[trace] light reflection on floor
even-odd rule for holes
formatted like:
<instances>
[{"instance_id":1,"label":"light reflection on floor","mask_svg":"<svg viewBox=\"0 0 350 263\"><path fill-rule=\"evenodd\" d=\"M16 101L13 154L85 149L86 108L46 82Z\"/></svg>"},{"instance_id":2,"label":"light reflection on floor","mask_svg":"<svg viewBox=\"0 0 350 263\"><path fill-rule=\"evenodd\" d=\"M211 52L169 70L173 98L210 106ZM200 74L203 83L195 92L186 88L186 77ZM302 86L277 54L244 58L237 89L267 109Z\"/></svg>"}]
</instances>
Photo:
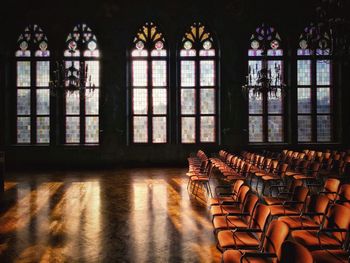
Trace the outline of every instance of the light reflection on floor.
<instances>
[{"instance_id":1,"label":"light reflection on floor","mask_svg":"<svg viewBox=\"0 0 350 263\"><path fill-rule=\"evenodd\" d=\"M0 257L7 262L153 262L219 262L221 254L216 250L208 209L201 201L190 196L187 191L187 179L184 175L185 169L134 169L117 171L89 172L83 174L64 172L46 176L32 174L30 178L21 173L5 183L5 193L0 216Z\"/></svg>"}]
</instances>

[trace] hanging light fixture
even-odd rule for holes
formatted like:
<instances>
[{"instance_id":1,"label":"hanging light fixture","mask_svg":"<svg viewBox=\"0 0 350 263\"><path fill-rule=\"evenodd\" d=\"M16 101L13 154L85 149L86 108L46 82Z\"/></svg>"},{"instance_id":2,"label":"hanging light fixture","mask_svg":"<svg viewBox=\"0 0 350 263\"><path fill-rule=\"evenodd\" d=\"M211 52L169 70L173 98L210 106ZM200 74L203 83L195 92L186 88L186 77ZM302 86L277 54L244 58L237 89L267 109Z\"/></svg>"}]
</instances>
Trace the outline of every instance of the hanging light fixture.
<instances>
[{"instance_id":1,"label":"hanging light fixture","mask_svg":"<svg viewBox=\"0 0 350 263\"><path fill-rule=\"evenodd\" d=\"M332 55L341 59L348 58L350 55L350 21L347 16L349 5L350 4L343 0L320 0L320 1L316 8L316 22L311 25L310 29L307 33L306 38L307 44L310 49L315 50L316 54L323 53L325 49Z\"/></svg>"},{"instance_id":2,"label":"hanging light fixture","mask_svg":"<svg viewBox=\"0 0 350 263\"><path fill-rule=\"evenodd\" d=\"M283 81L281 63L273 62L269 64L268 56L282 56L282 51L280 45L281 39L274 29L264 24L258 28L251 38L251 46L252 48L249 52L250 55L258 57L261 61L261 69L257 64L248 66L248 73L245 84L242 87L242 92L248 96L261 97L263 93L268 93L272 97L278 97L281 95L285 95L286 87Z\"/></svg>"}]
</instances>

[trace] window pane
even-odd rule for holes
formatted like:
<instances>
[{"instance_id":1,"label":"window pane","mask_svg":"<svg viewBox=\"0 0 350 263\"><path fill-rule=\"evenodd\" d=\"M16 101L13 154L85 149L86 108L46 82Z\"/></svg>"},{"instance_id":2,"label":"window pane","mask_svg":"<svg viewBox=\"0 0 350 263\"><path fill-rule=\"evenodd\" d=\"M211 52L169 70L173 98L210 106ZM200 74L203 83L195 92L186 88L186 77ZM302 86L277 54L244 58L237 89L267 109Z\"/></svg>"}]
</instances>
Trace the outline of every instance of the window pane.
<instances>
[{"instance_id":1,"label":"window pane","mask_svg":"<svg viewBox=\"0 0 350 263\"><path fill-rule=\"evenodd\" d=\"M78 75L80 68L80 62L78 61L65 61L65 67L68 71L67 75L69 76L67 77L74 76L76 78L80 78L79 73ZM68 78L65 82L65 86L68 87L69 85L70 84ZM68 70L69 69L71 70Z\"/></svg>"},{"instance_id":2,"label":"window pane","mask_svg":"<svg viewBox=\"0 0 350 263\"><path fill-rule=\"evenodd\" d=\"M36 111L38 115L49 115L50 113L50 93L49 89L38 89L37 91L36 89L37 98L37 102L36 100L37 106L36 104L37 109Z\"/></svg>"},{"instance_id":3,"label":"window pane","mask_svg":"<svg viewBox=\"0 0 350 263\"><path fill-rule=\"evenodd\" d=\"M66 117L66 143L79 143L80 141L80 122L79 117Z\"/></svg>"},{"instance_id":4,"label":"window pane","mask_svg":"<svg viewBox=\"0 0 350 263\"><path fill-rule=\"evenodd\" d=\"M181 128L182 132L181 133L182 143L195 143L195 117L182 117L181 120Z\"/></svg>"},{"instance_id":5,"label":"window pane","mask_svg":"<svg viewBox=\"0 0 350 263\"><path fill-rule=\"evenodd\" d=\"M28 89L18 89L17 92L17 114L20 115L29 115L30 113L30 90Z\"/></svg>"},{"instance_id":6,"label":"window pane","mask_svg":"<svg viewBox=\"0 0 350 263\"><path fill-rule=\"evenodd\" d=\"M194 87L195 85L195 62L193 61L181 61L181 86L184 87Z\"/></svg>"},{"instance_id":7,"label":"window pane","mask_svg":"<svg viewBox=\"0 0 350 263\"><path fill-rule=\"evenodd\" d=\"M140 117L137 116L133 117L133 134L134 138L133 139L135 143L147 143L148 141L148 124L147 117Z\"/></svg>"},{"instance_id":8,"label":"window pane","mask_svg":"<svg viewBox=\"0 0 350 263\"><path fill-rule=\"evenodd\" d=\"M200 113L203 114L215 114L215 89L201 89L200 92Z\"/></svg>"},{"instance_id":9,"label":"window pane","mask_svg":"<svg viewBox=\"0 0 350 263\"><path fill-rule=\"evenodd\" d=\"M323 116L317 116L317 140L318 142L331 141L331 117L327 115Z\"/></svg>"},{"instance_id":10,"label":"window pane","mask_svg":"<svg viewBox=\"0 0 350 263\"><path fill-rule=\"evenodd\" d=\"M153 86L156 86L163 87L167 86L167 76L166 71L167 73L166 66L166 61L152 61L152 80Z\"/></svg>"},{"instance_id":11,"label":"window pane","mask_svg":"<svg viewBox=\"0 0 350 263\"><path fill-rule=\"evenodd\" d=\"M250 80L252 86L258 86L257 80L258 78L258 72L261 70L262 66L262 62L260 61L255 61L249 60L248 63L248 73L249 71L252 77Z\"/></svg>"},{"instance_id":12,"label":"window pane","mask_svg":"<svg viewBox=\"0 0 350 263\"><path fill-rule=\"evenodd\" d=\"M263 140L263 131L262 120L262 116L249 116L249 142L262 142Z\"/></svg>"},{"instance_id":13,"label":"window pane","mask_svg":"<svg viewBox=\"0 0 350 263\"><path fill-rule=\"evenodd\" d=\"M200 86L214 86L215 80L215 72L214 61L200 61Z\"/></svg>"},{"instance_id":14,"label":"window pane","mask_svg":"<svg viewBox=\"0 0 350 263\"><path fill-rule=\"evenodd\" d=\"M154 117L152 118L153 124L153 137L152 139L153 143L166 143L167 141L166 135L167 133L167 128L166 117Z\"/></svg>"},{"instance_id":15,"label":"window pane","mask_svg":"<svg viewBox=\"0 0 350 263\"><path fill-rule=\"evenodd\" d=\"M298 116L298 141L301 142L308 142L312 140L311 129L311 116Z\"/></svg>"},{"instance_id":16,"label":"window pane","mask_svg":"<svg viewBox=\"0 0 350 263\"><path fill-rule=\"evenodd\" d=\"M271 142L279 142L283 141L283 121L282 116L269 116L268 119L268 141Z\"/></svg>"},{"instance_id":17,"label":"window pane","mask_svg":"<svg viewBox=\"0 0 350 263\"><path fill-rule=\"evenodd\" d=\"M86 143L98 143L99 141L99 117L95 116L93 117L86 117L85 120L86 121L85 126L86 131L85 132L85 139Z\"/></svg>"},{"instance_id":18,"label":"window pane","mask_svg":"<svg viewBox=\"0 0 350 263\"><path fill-rule=\"evenodd\" d=\"M283 80L283 65L282 61L278 60L269 60L268 63L268 68L271 72L271 77L274 81L270 84L274 86L282 84L281 83L281 77Z\"/></svg>"},{"instance_id":19,"label":"window pane","mask_svg":"<svg viewBox=\"0 0 350 263\"><path fill-rule=\"evenodd\" d=\"M66 114L79 114L80 112L80 108L79 91L69 92L71 91L67 92L66 93Z\"/></svg>"},{"instance_id":20,"label":"window pane","mask_svg":"<svg viewBox=\"0 0 350 263\"><path fill-rule=\"evenodd\" d=\"M37 117L37 143L49 143L50 141L50 118L48 117Z\"/></svg>"},{"instance_id":21,"label":"window pane","mask_svg":"<svg viewBox=\"0 0 350 263\"><path fill-rule=\"evenodd\" d=\"M87 79L87 87L91 87L96 86L94 87L99 87L100 83L99 85L99 61L86 61Z\"/></svg>"},{"instance_id":22,"label":"window pane","mask_svg":"<svg viewBox=\"0 0 350 263\"><path fill-rule=\"evenodd\" d=\"M39 87L47 87L49 86L50 74L50 62L48 61L38 61L37 64L37 76L36 85Z\"/></svg>"},{"instance_id":23,"label":"window pane","mask_svg":"<svg viewBox=\"0 0 350 263\"><path fill-rule=\"evenodd\" d=\"M148 101L147 89L133 89L133 113L136 114L147 114L148 112L148 104L147 99Z\"/></svg>"},{"instance_id":24,"label":"window pane","mask_svg":"<svg viewBox=\"0 0 350 263\"><path fill-rule=\"evenodd\" d=\"M30 143L31 139L30 138L31 134L31 130L30 117L18 117L17 120L17 143Z\"/></svg>"},{"instance_id":25,"label":"window pane","mask_svg":"<svg viewBox=\"0 0 350 263\"><path fill-rule=\"evenodd\" d=\"M153 108L153 114L166 114L167 112L167 90L165 89L154 89L152 90Z\"/></svg>"},{"instance_id":26,"label":"window pane","mask_svg":"<svg viewBox=\"0 0 350 263\"><path fill-rule=\"evenodd\" d=\"M330 61L328 60L317 60L317 65L316 63L317 69L317 85L330 85Z\"/></svg>"},{"instance_id":27,"label":"window pane","mask_svg":"<svg viewBox=\"0 0 350 263\"><path fill-rule=\"evenodd\" d=\"M311 89L309 88L298 88L298 95L297 93L298 99L298 113L311 113L311 93L310 95Z\"/></svg>"},{"instance_id":28,"label":"window pane","mask_svg":"<svg viewBox=\"0 0 350 263\"><path fill-rule=\"evenodd\" d=\"M311 85L311 61L309 60L298 60L297 63L297 84L300 85Z\"/></svg>"},{"instance_id":29,"label":"window pane","mask_svg":"<svg viewBox=\"0 0 350 263\"><path fill-rule=\"evenodd\" d=\"M148 83L147 78L147 61L133 61L133 75L132 73L133 86L138 86L143 87L147 86Z\"/></svg>"},{"instance_id":30,"label":"window pane","mask_svg":"<svg viewBox=\"0 0 350 263\"><path fill-rule=\"evenodd\" d=\"M330 113L330 89L328 88L317 88L317 113Z\"/></svg>"},{"instance_id":31,"label":"window pane","mask_svg":"<svg viewBox=\"0 0 350 263\"><path fill-rule=\"evenodd\" d=\"M276 97L273 95L268 94L268 113L271 114L279 114L283 112L282 105L282 97L280 89L279 91L278 89L276 95L278 96Z\"/></svg>"},{"instance_id":32,"label":"window pane","mask_svg":"<svg viewBox=\"0 0 350 263\"><path fill-rule=\"evenodd\" d=\"M98 115L99 113L99 89L87 89L86 92L85 100L86 114L89 115Z\"/></svg>"},{"instance_id":33,"label":"window pane","mask_svg":"<svg viewBox=\"0 0 350 263\"><path fill-rule=\"evenodd\" d=\"M31 85L31 71L30 62L28 61L18 61L17 64L17 86L20 87L30 87Z\"/></svg>"},{"instance_id":34,"label":"window pane","mask_svg":"<svg viewBox=\"0 0 350 263\"><path fill-rule=\"evenodd\" d=\"M181 89L181 114L184 115L191 114L195 114L195 100L196 102L195 95L195 90L193 89Z\"/></svg>"},{"instance_id":35,"label":"window pane","mask_svg":"<svg viewBox=\"0 0 350 263\"><path fill-rule=\"evenodd\" d=\"M262 105L262 97L261 95L257 96L254 95L252 90L250 90L249 93L249 113L252 114L262 114L263 110Z\"/></svg>"},{"instance_id":36,"label":"window pane","mask_svg":"<svg viewBox=\"0 0 350 263\"><path fill-rule=\"evenodd\" d=\"M215 117L211 116L202 116L200 119L200 138L201 142L215 142Z\"/></svg>"}]
</instances>

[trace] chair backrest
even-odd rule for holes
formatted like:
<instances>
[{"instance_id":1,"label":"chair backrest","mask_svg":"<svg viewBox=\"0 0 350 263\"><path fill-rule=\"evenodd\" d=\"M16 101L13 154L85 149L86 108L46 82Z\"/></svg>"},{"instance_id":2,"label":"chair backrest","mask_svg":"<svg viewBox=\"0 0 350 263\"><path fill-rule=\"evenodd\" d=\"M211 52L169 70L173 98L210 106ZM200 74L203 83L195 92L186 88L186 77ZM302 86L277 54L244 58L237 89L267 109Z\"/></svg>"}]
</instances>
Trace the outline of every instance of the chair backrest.
<instances>
[{"instance_id":1,"label":"chair backrest","mask_svg":"<svg viewBox=\"0 0 350 263\"><path fill-rule=\"evenodd\" d=\"M260 203L258 204L257 204L250 222L249 227L249 228L254 229L264 230L268 222L268 220L270 213L270 208L266 205ZM262 234L263 233L258 233L259 238Z\"/></svg>"},{"instance_id":2,"label":"chair backrest","mask_svg":"<svg viewBox=\"0 0 350 263\"><path fill-rule=\"evenodd\" d=\"M310 161L308 160L302 160L302 161L299 166L299 171L303 173L306 173L310 164Z\"/></svg>"},{"instance_id":3,"label":"chair backrest","mask_svg":"<svg viewBox=\"0 0 350 263\"><path fill-rule=\"evenodd\" d=\"M313 162L311 163L308 175L312 177L315 177L315 179L318 175L321 165L321 163L314 161L316 162Z\"/></svg>"},{"instance_id":4,"label":"chair backrest","mask_svg":"<svg viewBox=\"0 0 350 263\"><path fill-rule=\"evenodd\" d=\"M270 172L275 172L278 166L278 162L279 163L277 160L273 160L270 167Z\"/></svg>"},{"instance_id":5,"label":"chair backrest","mask_svg":"<svg viewBox=\"0 0 350 263\"><path fill-rule=\"evenodd\" d=\"M338 193L337 200L341 202L341 203L345 201L346 202L350 202L350 184L345 184L341 185Z\"/></svg>"},{"instance_id":6,"label":"chair backrest","mask_svg":"<svg viewBox=\"0 0 350 263\"><path fill-rule=\"evenodd\" d=\"M311 200L308 206L308 212L320 213L324 215L315 215L311 216L312 219L319 224L320 224L323 222L323 218L327 211L329 203L329 199L324 195L313 195L311 198Z\"/></svg>"},{"instance_id":7,"label":"chair backrest","mask_svg":"<svg viewBox=\"0 0 350 263\"><path fill-rule=\"evenodd\" d=\"M291 206L299 210L303 210L302 209L305 203L309 192L308 188L307 188L303 186L298 186L294 189L296 190L293 192L292 200L295 201L301 202L304 204L294 204Z\"/></svg>"},{"instance_id":8,"label":"chair backrest","mask_svg":"<svg viewBox=\"0 0 350 263\"><path fill-rule=\"evenodd\" d=\"M342 205L336 204L332 206L328 214L327 214L324 226L325 228L338 229L345 229L349 232L350 222L350 208L347 207ZM333 235L334 236L344 244L344 241L345 243L347 237L347 233L344 233L334 232Z\"/></svg>"},{"instance_id":9,"label":"chair backrest","mask_svg":"<svg viewBox=\"0 0 350 263\"><path fill-rule=\"evenodd\" d=\"M276 256L278 256L278 262L285 263L297 263L301 262L306 263L313 263L314 261L312 256L308 249L296 242L295 242L288 240L284 241L281 247L280 253Z\"/></svg>"},{"instance_id":10,"label":"chair backrest","mask_svg":"<svg viewBox=\"0 0 350 263\"><path fill-rule=\"evenodd\" d=\"M289 191L290 193L294 193L297 186L302 186L303 184L302 180L292 180L291 184L290 182Z\"/></svg>"},{"instance_id":11,"label":"chair backrest","mask_svg":"<svg viewBox=\"0 0 350 263\"><path fill-rule=\"evenodd\" d=\"M289 229L288 225L281 221L277 220L273 220L269 225L269 226L266 232L263 243L263 248L264 252L279 254L282 244L286 239L287 238L289 233Z\"/></svg>"},{"instance_id":12,"label":"chair backrest","mask_svg":"<svg viewBox=\"0 0 350 263\"><path fill-rule=\"evenodd\" d=\"M241 207L242 207L245 200L250 189L248 186L244 185L240 188L237 199L237 203L238 201Z\"/></svg>"},{"instance_id":13,"label":"chair backrest","mask_svg":"<svg viewBox=\"0 0 350 263\"><path fill-rule=\"evenodd\" d=\"M246 199L245 200L242 211L245 215L243 216L246 222L250 222L250 220L253 214L255 208L259 200L259 199L256 194L251 193L249 194L248 194Z\"/></svg>"},{"instance_id":14,"label":"chair backrest","mask_svg":"<svg viewBox=\"0 0 350 263\"><path fill-rule=\"evenodd\" d=\"M244 182L243 180L236 180L231 187L231 192L236 195L237 195L241 187L243 186Z\"/></svg>"},{"instance_id":15,"label":"chair backrest","mask_svg":"<svg viewBox=\"0 0 350 263\"><path fill-rule=\"evenodd\" d=\"M285 164L280 164L279 168L277 174L278 172L278 175L282 177L283 176L284 176L287 170L288 166L288 164L283 163Z\"/></svg>"},{"instance_id":16,"label":"chair backrest","mask_svg":"<svg viewBox=\"0 0 350 263\"><path fill-rule=\"evenodd\" d=\"M340 180L333 178L328 178L325 182L324 186L324 190L325 192L329 192L331 193L325 195L329 198L329 199L333 201L335 200L337 196L336 193L338 193L339 188L340 184Z\"/></svg>"}]
</instances>

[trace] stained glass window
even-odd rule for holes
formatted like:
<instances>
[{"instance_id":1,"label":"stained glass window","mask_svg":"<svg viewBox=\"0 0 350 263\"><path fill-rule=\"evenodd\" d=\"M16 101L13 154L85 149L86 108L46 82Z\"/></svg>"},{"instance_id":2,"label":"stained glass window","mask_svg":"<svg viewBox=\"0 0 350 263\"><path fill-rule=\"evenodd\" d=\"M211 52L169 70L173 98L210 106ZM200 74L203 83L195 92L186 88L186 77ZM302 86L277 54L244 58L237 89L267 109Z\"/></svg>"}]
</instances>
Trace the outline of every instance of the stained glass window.
<instances>
[{"instance_id":1,"label":"stained glass window","mask_svg":"<svg viewBox=\"0 0 350 263\"><path fill-rule=\"evenodd\" d=\"M332 103L332 64L331 55L328 49L330 45L328 34L319 37L319 41L318 46L323 47L313 50L308 46L307 35L314 29L314 25L311 25L305 28L304 32L300 35L299 46L297 52L297 86L298 140L300 142L329 142L333 140L332 123L333 116Z\"/></svg>"},{"instance_id":2,"label":"stained glass window","mask_svg":"<svg viewBox=\"0 0 350 263\"><path fill-rule=\"evenodd\" d=\"M158 26L151 22L147 22L138 31L134 39L131 51L131 63L130 104L131 119L130 123L131 141L134 143L168 143L168 100L168 53L166 47L166 43L163 35L159 30Z\"/></svg>"},{"instance_id":3,"label":"stained glass window","mask_svg":"<svg viewBox=\"0 0 350 263\"><path fill-rule=\"evenodd\" d=\"M217 142L217 94L218 90L217 71L218 58L217 55L217 47L212 35L202 23L194 23L185 34L182 39L182 43L180 53L180 72L179 76L180 86L180 111L181 143L213 143Z\"/></svg>"},{"instance_id":4,"label":"stained glass window","mask_svg":"<svg viewBox=\"0 0 350 263\"><path fill-rule=\"evenodd\" d=\"M254 93L251 89L248 94L248 104L249 122L248 129L249 133L248 140L253 143L264 142L284 142L284 99L279 88L275 93L270 93L265 91L258 93ZM263 67L269 69L271 78L277 80L270 85L274 86L278 86L281 84L279 74L283 75L283 55L282 42L278 32L272 27L265 24L257 28L251 37L250 48L248 51L248 71L252 77L250 80L252 86L260 86L258 79L259 74Z\"/></svg>"},{"instance_id":5,"label":"stained glass window","mask_svg":"<svg viewBox=\"0 0 350 263\"><path fill-rule=\"evenodd\" d=\"M100 63L99 59L100 55L97 39L91 28L84 24L79 24L74 27L72 32L68 36L66 42L66 49L64 52L65 65L66 69L75 68L75 72L69 72L69 74L77 78L86 79L86 83L80 84L73 89L69 88L69 82L66 80L65 105L65 144L98 144L100 140L99 137L99 111L100 89Z\"/></svg>"},{"instance_id":6,"label":"stained glass window","mask_svg":"<svg viewBox=\"0 0 350 263\"><path fill-rule=\"evenodd\" d=\"M48 49L48 40L42 29L37 24L32 25L28 25L18 39L18 48L15 54L17 66L17 85L16 100L17 106L16 121L17 125L16 142L22 144L46 144L50 143L50 91L49 87L50 77L50 53Z\"/></svg>"}]
</instances>

